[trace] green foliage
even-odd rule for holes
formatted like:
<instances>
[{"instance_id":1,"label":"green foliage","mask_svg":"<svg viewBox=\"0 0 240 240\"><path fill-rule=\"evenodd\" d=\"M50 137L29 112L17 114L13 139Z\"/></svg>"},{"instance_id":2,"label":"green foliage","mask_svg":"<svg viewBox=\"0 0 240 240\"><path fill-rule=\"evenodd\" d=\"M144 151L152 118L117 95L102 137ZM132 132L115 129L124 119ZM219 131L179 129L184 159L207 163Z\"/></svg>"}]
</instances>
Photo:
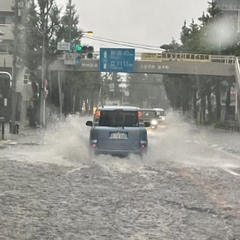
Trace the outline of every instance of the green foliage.
<instances>
[{"instance_id":1,"label":"green foliage","mask_svg":"<svg viewBox=\"0 0 240 240\"><path fill-rule=\"evenodd\" d=\"M75 8L75 4L74 3L73 5L71 0L68 0L68 2L66 6L65 12L60 21L60 22L57 33L57 38L59 41L63 40L67 42L71 41L76 43L80 43L79 40L80 40L82 36L82 32L79 28L78 26L79 24L79 16Z\"/></svg>"},{"instance_id":2,"label":"green foliage","mask_svg":"<svg viewBox=\"0 0 240 240\"><path fill-rule=\"evenodd\" d=\"M225 129L226 127L226 122L222 121L218 121L213 124L214 128L216 128Z\"/></svg>"},{"instance_id":3,"label":"green foliage","mask_svg":"<svg viewBox=\"0 0 240 240\"><path fill-rule=\"evenodd\" d=\"M136 73L132 74L128 74L127 78L128 82L129 100L131 104L141 107L156 107L161 106L166 103L165 102L165 90L162 81L162 76L157 74L139 74Z\"/></svg>"},{"instance_id":4,"label":"green foliage","mask_svg":"<svg viewBox=\"0 0 240 240\"><path fill-rule=\"evenodd\" d=\"M79 17L75 8L75 5L69 0L66 6L64 14L62 16L62 9L57 5L56 0L33 0L28 3L26 18L22 23L22 43L24 43L22 57L24 64L30 71L30 77L34 86L40 85L41 79L42 57L43 55L43 44L45 39L45 57L46 73L47 73L49 64L56 60L57 55L60 53L57 49L57 42L62 41L80 43L82 32L78 26L79 24ZM100 87L101 78L100 73L85 74L77 72L68 73L64 79L62 87L63 92L65 93L64 102L65 113L74 112L75 110L72 106L73 98L81 95L82 99L90 93L98 94ZM47 100L58 106L59 102L58 91L58 86L56 80L57 76L53 74L53 80L51 83L51 91ZM34 96L35 101L38 101L37 92L40 88L34 87Z\"/></svg>"},{"instance_id":5,"label":"green foliage","mask_svg":"<svg viewBox=\"0 0 240 240\"><path fill-rule=\"evenodd\" d=\"M212 0L208 2L207 13L203 12L199 18L200 24L196 24L193 19L189 26L185 20L180 34L181 46L174 46L174 50L180 50L181 52L194 53L201 53L215 55L219 54L224 55L240 55L240 47L237 43L237 39L236 28L234 28L234 23L228 18L227 20L221 17L221 11L217 6L216 1ZM181 109L183 112L189 109L189 108L193 110L195 118L197 117L197 112L200 112L202 122L213 120L212 105L213 98L216 107L215 112L215 119L219 121L221 113L221 103L220 98L222 93L226 92L229 88L229 79L223 79L219 77L190 76L186 77L182 76L176 76L172 77L168 77L164 78L164 83L167 95L171 105L175 109ZM206 109L209 113L206 121ZM226 112L229 112L227 108Z\"/></svg>"}]
</instances>

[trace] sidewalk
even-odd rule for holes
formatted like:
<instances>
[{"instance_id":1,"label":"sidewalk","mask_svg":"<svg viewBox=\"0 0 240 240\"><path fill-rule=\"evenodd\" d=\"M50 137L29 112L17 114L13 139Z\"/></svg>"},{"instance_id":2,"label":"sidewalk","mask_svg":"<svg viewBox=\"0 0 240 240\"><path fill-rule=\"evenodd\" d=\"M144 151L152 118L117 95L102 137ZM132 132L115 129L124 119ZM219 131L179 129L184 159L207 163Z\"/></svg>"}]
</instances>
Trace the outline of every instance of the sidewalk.
<instances>
[{"instance_id":1,"label":"sidewalk","mask_svg":"<svg viewBox=\"0 0 240 240\"><path fill-rule=\"evenodd\" d=\"M0 142L1 144L8 143L12 141L18 141L24 138L26 141L26 137L30 137L32 138L38 134L41 129L37 128L30 127L26 125L21 125L19 129L19 134L11 134L10 131L10 126L7 122L7 124L5 124L5 127L4 140L2 140L2 133L0 137Z\"/></svg>"}]
</instances>

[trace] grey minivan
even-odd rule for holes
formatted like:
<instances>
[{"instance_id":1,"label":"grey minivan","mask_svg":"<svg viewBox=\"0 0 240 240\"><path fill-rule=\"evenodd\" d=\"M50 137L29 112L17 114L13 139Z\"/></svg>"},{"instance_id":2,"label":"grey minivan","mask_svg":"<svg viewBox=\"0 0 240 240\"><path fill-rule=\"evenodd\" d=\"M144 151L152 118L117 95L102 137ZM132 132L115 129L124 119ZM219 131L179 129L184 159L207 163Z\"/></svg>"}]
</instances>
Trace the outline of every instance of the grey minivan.
<instances>
[{"instance_id":1,"label":"grey minivan","mask_svg":"<svg viewBox=\"0 0 240 240\"><path fill-rule=\"evenodd\" d=\"M147 132L145 127L149 127L151 123L143 121L141 109L137 107L125 106L103 106L96 109L94 116L93 121L87 121L86 125L91 127L90 134L89 142L89 146L90 154L98 155L99 154L107 154L119 156L126 156L130 154L137 154L142 157L145 152L146 154L148 147L148 139Z\"/></svg>"}]
</instances>

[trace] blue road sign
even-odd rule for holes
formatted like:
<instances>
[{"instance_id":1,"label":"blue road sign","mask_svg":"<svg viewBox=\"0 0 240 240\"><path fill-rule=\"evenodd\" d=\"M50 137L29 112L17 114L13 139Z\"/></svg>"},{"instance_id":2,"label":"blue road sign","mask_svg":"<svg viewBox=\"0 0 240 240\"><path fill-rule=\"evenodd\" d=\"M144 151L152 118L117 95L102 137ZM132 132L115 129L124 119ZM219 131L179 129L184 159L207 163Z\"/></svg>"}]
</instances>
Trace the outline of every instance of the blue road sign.
<instances>
[{"instance_id":1,"label":"blue road sign","mask_svg":"<svg viewBox=\"0 0 240 240\"><path fill-rule=\"evenodd\" d=\"M81 57L79 56L75 58L75 64L74 64L77 69L81 64Z\"/></svg>"},{"instance_id":2,"label":"blue road sign","mask_svg":"<svg viewBox=\"0 0 240 240\"><path fill-rule=\"evenodd\" d=\"M124 72L128 73L134 71L135 53L135 49L111 48L100 48L99 68L100 73L101 72Z\"/></svg>"}]
</instances>

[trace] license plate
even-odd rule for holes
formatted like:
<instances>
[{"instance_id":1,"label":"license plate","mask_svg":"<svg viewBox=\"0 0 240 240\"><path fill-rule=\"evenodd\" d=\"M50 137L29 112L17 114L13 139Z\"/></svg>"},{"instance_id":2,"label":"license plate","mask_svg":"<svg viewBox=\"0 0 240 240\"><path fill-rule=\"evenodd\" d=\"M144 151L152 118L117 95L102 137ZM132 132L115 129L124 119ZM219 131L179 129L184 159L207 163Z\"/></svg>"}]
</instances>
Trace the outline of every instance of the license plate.
<instances>
[{"instance_id":1,"label":"license plate","mask_svg":"<svg viewBox=\"0 0 240 240\"><path fill-rule=\"evenodd\" d=\"M125 133L112 133L111 136L112 139L127 139L127 134Z\"/></svg>"}]
</instances>

